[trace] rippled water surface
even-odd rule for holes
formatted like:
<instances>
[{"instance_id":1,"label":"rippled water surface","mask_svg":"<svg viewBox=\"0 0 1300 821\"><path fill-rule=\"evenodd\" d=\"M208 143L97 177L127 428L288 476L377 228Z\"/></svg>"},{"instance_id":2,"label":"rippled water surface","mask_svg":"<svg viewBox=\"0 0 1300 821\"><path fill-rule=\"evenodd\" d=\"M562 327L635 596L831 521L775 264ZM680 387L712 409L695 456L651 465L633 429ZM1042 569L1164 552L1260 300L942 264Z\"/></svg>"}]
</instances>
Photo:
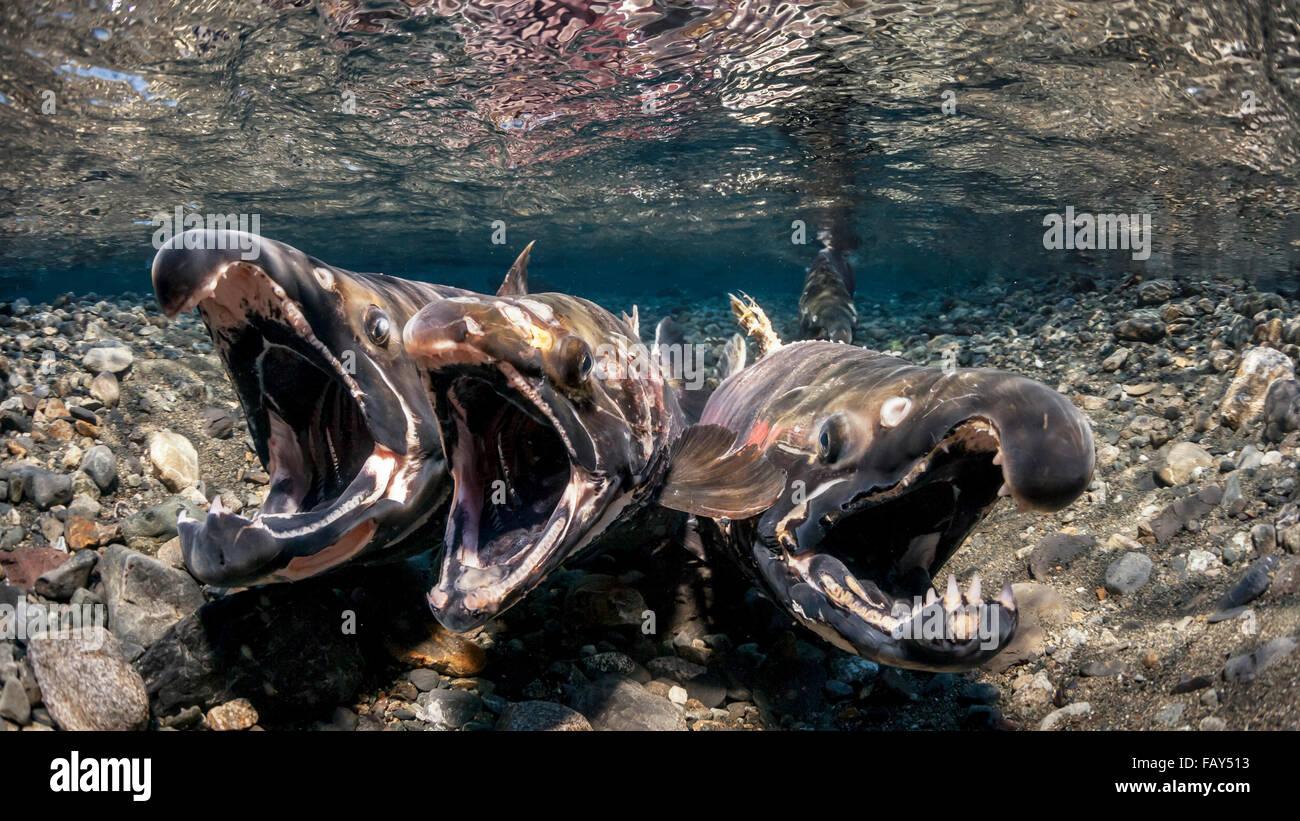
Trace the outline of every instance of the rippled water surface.
<instances>
[{"instance_id":1,"label":"rippled water surface","mask_svg":"<svg viewBox=\"0 0 1300 821\"><path fill-rule=\"evenodd\" d=\"M0 295L42 297L64 290L147 291L154 214L184 212L257 214L261 231L342 266L486 288L527 240L538 239L533 273L555 287L646 293L740 287L796 291L825 225L854 255L862 290L937 284L957 288L965 278L1080 271L1230 272L1283 281L1300 277L1296 158L1300 15L1292 2L651 2L266 0L262 2L6 2L0 24ZM1154 252L1144 261L1125 251L1049 251L1043 247L1043 217L1070 207L1082 212L1150 214ZM794 242L798 220L808 227L807 245Z\"/></svg>"}]
</instances>

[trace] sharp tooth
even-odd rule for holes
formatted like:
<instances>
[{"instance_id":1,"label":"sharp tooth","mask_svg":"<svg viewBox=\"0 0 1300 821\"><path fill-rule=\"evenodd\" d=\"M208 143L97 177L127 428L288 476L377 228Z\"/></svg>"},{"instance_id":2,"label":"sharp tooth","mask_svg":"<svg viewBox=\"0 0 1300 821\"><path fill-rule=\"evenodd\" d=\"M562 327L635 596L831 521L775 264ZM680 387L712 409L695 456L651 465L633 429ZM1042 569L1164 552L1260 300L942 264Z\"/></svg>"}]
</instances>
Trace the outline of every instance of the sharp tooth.
<instances>
[{"instance_id":1,"label":"sharp tooth","mask_svg":"<svg viewBox=\"0 0 1300 821\"><path fill-rule=\"evenodd\" d=\"M961 596L955 575L950 574L946 591L943 597L944 610L953 611L961 604Z\"/></svg>"},{"instance_id":2,"label":"sharp tooth","mask_svg":"<svg viewBox=\"0 0 1300 821\"><path fill-rule=\"evenodd\" d=\"M974 573L965 597L967 604L977 605L982 602L982 586L981 579L978 573Z\"/></svg>"},{"instance_id":3,"label":"sharp tooth","mask_svg":"<svg viewBox=\"0 0 1300 821\"><path fill-rule=\"evenodd\" d=\"M998 597L998 603L1007 610L1014 612L1016 609L1016 604L1010 583L1006 583L1002 589Z\"/></svg>"},{"instance_id":4,"label":"sharp tooth","mask_svg":"<svg viewBox=\"0 0 1300 821\"><path fill-rule=\"evenodd\" d=\"M927 607L935 603L939 598L937 591L931 587L927 592L924 603Z\"/></svg>"},{"instance_id":5,"label":"sharp tooth","mask_svg":"<svg viewBox=\"0 0 1300 821\"><path fill-rule=\"evenodd\" d=\"M992 464L996 466L1003 466L1003 455L1001 450L999 449L992 460Z\"/></svg>"},{"instance_id":6,"label":"sharp tooth","mask_svg":"<svg viewBox=\"0 0 1300 821\"><path fill-rule=\"evenodd\" d=\"M997 493L997 497L1005 497L1011 495L1011 491L1008 485L1004 482L1000 487Z\"/></svg>"},{"instance_id":7,"label":"sharp tooth","mask_svg":"<svg viewBox=\"0 0 1300 821\"><path fill-rule=\"evenodd\" d=\"M219 494L214 496L210 504L209 511L209 515L219 515L222 513L226 512L226 509Z\"/></svg>"}]
</instances>

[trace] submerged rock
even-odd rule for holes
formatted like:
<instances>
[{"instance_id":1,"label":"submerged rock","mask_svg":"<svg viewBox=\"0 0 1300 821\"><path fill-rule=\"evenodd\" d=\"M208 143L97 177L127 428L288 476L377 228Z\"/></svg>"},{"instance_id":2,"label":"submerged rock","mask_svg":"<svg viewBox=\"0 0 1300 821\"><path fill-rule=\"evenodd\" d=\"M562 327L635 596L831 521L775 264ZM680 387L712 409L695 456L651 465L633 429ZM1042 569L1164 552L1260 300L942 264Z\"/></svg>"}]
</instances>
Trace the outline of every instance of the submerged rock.
<instances>
[{"instance_id":1,"label":"submerged rock","mask_svg":"<svg viewBox=\"0 0 1300 821\"><path fill-rule=\"evenodd\" d=\"M364 661L358 637L340 630L340 614L354 606L331 590L317 585L287 585L240 593L208 603L173 626L137 662L158 715L170 715L192 705L205 709L242 697L248 699L262 718L289 718L326 712L354 695L362 680Z\"/></svg>"},{"instance_id":2,"label":"submerged rock","mask_svg":"<svg viewBox=\"0 0 1300 821\"><path fill-rule=\"evenodd\" d=\"M605 676L593 682L575 695L571 703L572 708L586 717L595 730L687 730L684 714L667 699L653 694L637 683L619 676Z\"/></svg>"},{"instance_id":3,"label":"submerged rock","mask_svg":"<svg viewBox=\"0 0 1300 821\"><path fill-rule=\"evenodd\" d=\"M70 635L34 637L28 642L28 653L44 703L54 721L64 730L137 730L145 728L149 717L149 705L142 676L127 663L117 639L101 627L95 626Z\"/></svg>"},{"instance_id":4,"label":"submerged rock","mask_svg":"<svg viewBox=\"0 0 1300 821\"><path fill-rule=\"evenodd\" d=\"M94 550L80 550L60 566L41 575L34 583L34 591L41 596L57 601L68 601L77 590L88 586L90 576L98 561L99 555Z\"/></svg>"},{"instance_id":5,"label":"submerged rock","mask_svg":"<svg viewBox=\"0 0 1300 821\"><path fill-rule=\"evenodd\" d=\"M116 406L120 399L120 390L118 380L113 373L105 371L97 374L91 381L89 388L89 395L98 400L105 406L111 408Z\"/></svg>"},{"instance_id":6,"label":"submerged rock","mask_svg":"<svg viewBox=\"0 0 1300 821\"><path fill-rule=\"evenodd\" d=\"M1300 429L1300 382L1294 379L1279 379L1272 384L1267 393L1264 405L1264 439L1270 442L1280 442L1289 433Z\"/></svg>"},{"instance_id":7,"label":"submerged rock","mask_svg":"<svg viewBox=\"0 0 1300 821\"><path fill-rule=\"evenodd\" d=\"M97 445L86 451L80 462L80 469L90 477L101 491L109 491L117 481L117 460L111 449L104 445Z\"/></svg>"},{"instance_id":8,"label":"submerged rock","mask_svg":"<svg viewBox=\"0 0 1300 821\"><path fill-rule=\"evenodd\" d=\"M1236 375L1226 390L1221 405L1221 415L1225 425L1234 430L1251 421L1263 411L1268 392L1275 381L1295 378L1294 364L1289 356L1275 349L1263 347L1251 347L1244 352Z\"/></svg>"},{"instance_id":9,"label":"submerged rock","mask_svg":"<svg viewBox=\"0 0 1300 821\"><path fill-rule=\"evenodd\" d=\"M1178 486L1190 482L1214 464L1212 456L1203 448L1190 442L1178 442L1170 448L1165 458L1165 465L1155 474L1166 486Z\"/></svg>"},{"instance_id":10,"label":"submerged rock","mask_svg":"<svg viewBox=\"0 0 1300 821\"><path fill-rule=\"evenodd\" d=\"M1138 312L1117 324L1113 332L1118 339L1146 342L1155 342L1163 338L1166 332L1166 326L1156 315Z\"/></svg>"},{"instance_id":11,"label":"submerged rock","mask_svg":"<svg viewBox=\"0 0 1300 821\"><path fill-rule=\"evenodd\" d=\"M1096 541L1091 535L1059 533L1053 533L1044 537L1030 554L1029 565L1031 575L1038 580L1046 579L1057 567L1066 567L1074 560L1092 548Z\"/></svg>"},{"instance_id":12,"label":"submerged rock","mask_svg":"<svg viewBox=\"0 0 1300 821\"><path fill-rule=\"evenodd\" d=\"M526 701L512 704L503 712L495 727L499 731L589 731L593 729L589 721L580 713L559 703L540 701Z\"/></svg>"},{"instance_id":13,"label":"submerged rock","mask_svg":"<svg viewBox=\"0 0 1300 821\"><path fill-rule=\"evenodd\" d=\"M1108 568L1105 575L1105 585L1108 592L1124 595L1131 594L1146 584L1149 579L1153 566L1152 560L1144 554L1130 551L1112 563Z\"/></svg>"},{"instance_id":14,"label":"submerged rock","mask_svg":"<svg viewBox=\"0 0 1300 821\"><path fill-rule=\"evenodd\" d=\"M113 633L122 640L143 647L151 646L173 625L199 608L205 600L198 586L188 574L172 568L153 558L119 545L111 545L104 550L100 565L100 575L103 580L110 627Z\"/></svg>"},{"instance_id":15,"label":"submerged rock","mask_svg":"<svg viewBox=\"0 0 1300 821\"><path fill-rule=\"evenodd\" d=\"M108 372L114 374L124 371L131 367L134 357L130 348L122 345L107 345L91 348L83 357L82 362L84 367L92 373Z\"/></svg>"},{"instance_id":16,"label":"submerged rock","mask_svg":"<svg viewBox=\"0 0 1300 821\"><path fill-rule=\"evenodd\" d=\"M198 455L192 444L182 435L169 431L158 431L150 436L148 446L148 456L155 473L167 488L173 492L177 492L198 483L200 477Z\"/></svg>"},{"instance_id":17,"label":"submerged rock","mask_svg":"<svg viewBox=\"0 0 1300 821\"><path fill-rule=\"evenodd\" d=\"M1280 637L1267 642L1251 653L1234 657L1228 660L1223 669L1223 676L1226 681L1233 683L1248 683L1254 680L1263 672L1292 653L1297 648L1297 641L1289 637Z\"/></svg>"},{"instance_id":18,"label":"submerged rock","mask_svg":"<svg viewBox=\"0 0 1300 821\"><path fill-rule=\"evenodd\" d=\"M198 519L202 518L202 511L196 505L178 496L168 499L148 509L132 514L121 521L120 526L123 538L129 543L139 540L171 539L177 535L177 523L180 512L184 510L193 518Z\"/></svg>"}]
</instances>

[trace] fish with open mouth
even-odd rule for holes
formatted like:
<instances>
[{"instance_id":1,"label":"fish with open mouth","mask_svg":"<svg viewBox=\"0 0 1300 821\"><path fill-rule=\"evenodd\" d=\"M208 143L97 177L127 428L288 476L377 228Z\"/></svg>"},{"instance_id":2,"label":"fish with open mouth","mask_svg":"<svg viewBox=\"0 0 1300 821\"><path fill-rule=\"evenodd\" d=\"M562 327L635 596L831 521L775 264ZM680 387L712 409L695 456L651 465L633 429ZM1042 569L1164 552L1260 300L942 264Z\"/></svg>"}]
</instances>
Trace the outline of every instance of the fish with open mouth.
<instances>
[{"instance_id":1,"label":"fish with open mouth","mask_svg":"<svg viewBox=\"0 0 1300 821\"><path fill-rule=\"evenodd\" d=\"M450 489L437 430L420 374L401 346L401 326L422 306L461 293L460 289L338 269L282 243L237 232L196 229L174 237L158 251L152 266L153 289L165 314L172 316L196 307L236 388L257 454L270 477L269 495L252 519L230 512L216 496L203 522L184 517L178 527L184 564L197 579L226 588L298 580L326 571L356 557L392 556L437 545Z\"/></svg>"},{"instance_id":2,"label":"fish with open mouth","mask_svg":"<svg viewBox=\"0 0 1300 821\"><path fill-rule=\"evenodd\" d=\"M496 295L461 295L429 304L408 322L403 333L404 347L423 369L455 488L438 583L427 596L435 616L446 628L463 633L504 612L566 560L592 544L614 525L652 507L657 494L667 487L670 464L680 493L697 481L703 486L691 498L719 515L750 516L772 502L781 489L780 479L754 447L729 453L732 437L724 431L688 427L675 397L650 352L640 343L635 316L618 318L588 300L559 293L527 294L527 248ZM710 506L717 471L768 476L768 483L752 482L760 491L744 501L726 497L731 504Z\"/></svg>"},{"instance_id":3,"label":"fish with open mouth","mask_svg":"<svg viewBox=\"0 0 1300 821\"><path fill-rule=\"evenodd\" d=\"M1017 623L1017 610L1009 585L991 602L984 602L978 575L963 593L951 575L943 594L930 581L999 498L1009 496L1024 507L1046 511L1062 509L1087 488L1094 470L1094 445L1089 422L1064 396L1033 380L992 369L945 369L917 366L894 356L827 341L804 341L782 346L758 306L732 299L743 326L759 339L761 359L723 381L707 402L699 423L730 430L734 447L759 447L786 478L780 499L753 518L716 521L724 546L766 593L796 619L842 649L892 666L935 671L966 669L987 660L1009 642ZM669 492L659 502L671 507L678 502ZM744 482L734 483L733 493L746 494Z\"/></svg>"}]
</instances>

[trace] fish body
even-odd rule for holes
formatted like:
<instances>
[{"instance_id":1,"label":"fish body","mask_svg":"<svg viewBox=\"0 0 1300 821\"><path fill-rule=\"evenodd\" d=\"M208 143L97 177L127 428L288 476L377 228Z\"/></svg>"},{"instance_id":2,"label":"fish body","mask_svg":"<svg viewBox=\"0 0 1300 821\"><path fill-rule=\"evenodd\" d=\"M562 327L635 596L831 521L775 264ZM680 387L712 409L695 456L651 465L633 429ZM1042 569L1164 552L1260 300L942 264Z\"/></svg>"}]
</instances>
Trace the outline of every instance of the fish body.
<instances>
[{"instance_id":1,"label":"fish body","mask_svg":"<svg viewBox=\"0 0 1300 821\"><path fill-rule=\"evenodd\" d=\"M203 522L186 518L178 524L183 560L191 573L204 582L225 587L292 581L313 576L358 557L385 557L437 546L450 488L436 425L420 375L401 345L401 327L421 307L461 292L457 289L377 274L359 274L331 266L285 244L232 231L192 230L176 237L158 251L151 271L159 304L170 317L197 307L238 394L258 456L271 478L268 498L251 520L229 511L215 498Z\"/></svg>"},{"instance_id":2,"label":"fish body","mask_svg":"<svg viewBox=\"0 0 1300 821\"><path fill-rule=\"evenodd\" d=\"M978 581L963 595L951 580L947 594L934 590L930 581L1000 495L1009 495L1026 507L1056 511L1087 488L1094 466L1094 444L1087 419L1058 393L1032 380L991 369L946 370L919 366L886 354L825 341L805 341L782 346L721 384L708 401L699 424L727 429L734 437L732 448L757 447L785 478L780 498L757 515L741 520L716 518L727 550L752 575L762 590L795 618L841 648L889 665L930 670L960 670L984 661L1008 643L1018 618L1009 587L993 602L982 602Z\"/></svg>"},{"instance_id":3,"label":"fish body","mask_svg":"<svg viewBox=\"0 0 1300 821\"><path fill-rule=\"evenodd\" d=\"M855 278L848 262L838 251L828 248L821 251L806 275L799 302L800 334L802 339L821 339L848 343L852 342L857 319L857 312L853 302Z\"/></svg>"}]
</instances>

